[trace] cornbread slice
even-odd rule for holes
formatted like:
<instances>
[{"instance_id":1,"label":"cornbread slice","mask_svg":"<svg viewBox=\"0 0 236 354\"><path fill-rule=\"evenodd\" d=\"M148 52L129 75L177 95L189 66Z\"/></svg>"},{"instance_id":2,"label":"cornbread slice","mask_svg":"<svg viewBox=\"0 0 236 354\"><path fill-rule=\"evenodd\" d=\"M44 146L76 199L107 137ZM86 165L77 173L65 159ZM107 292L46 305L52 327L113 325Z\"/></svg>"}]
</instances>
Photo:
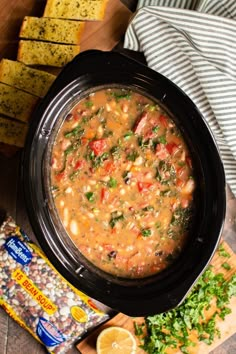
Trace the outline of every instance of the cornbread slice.
<instances>
[{"instance_id":1,"label":"cornbread slice","mask_svg":"<svg viewBox=\"0 0 236 354\"><path fill-rule=\"evenodd\" d=\"M58 67L62 67L73 59L80 51L80 46L73 45L57 44L49 42L34 41L26 40L20 40L18 49L17 60L27 65L42 65Z\"/></svg>"},{"instance_id":2,"label":"cornbread slice","mask_svg":"<svg viewBox=\"0 0 236 354\"><path fill-rule=\"evenodd\" d=\"M108 0L69 0L71 1L65 0L48 0L44 12L44 17L63 18L79 20L102 20L104 17L106 7Z\"/></svg>"},{"instance_id":3,"label":"cornbread slice","mask_svg":"<svg viewBox=\"0 0 236 354\"><path fill-rule=\"evenodd\" d=\"M35 95L39 97L44 97L54 80L55 80L56 76L41 70L34 69L26 66L23 63L6 59L2 59L0 63L0 82L5 83L9 85L25 91Z\"/></svg>"},{"instance_id":4,"label":"cornbread slice","mask_svg":"<svg viewBox=\"0 0 236 354\"><path fill-rule=\"evenodd\" d=\"M0 114L0 142L5 144L12 145L19 147L24 147L24 145L28 129L28 125L24 123L11 120L4 117L3 118Z\"/></svg>"},{"instance_id":5,"label":"cornbread slice","mask_svg":"<svg viewBox=\"0 0 236 354\"><path fill-rule=\"evenodd\" d=\"M35 96L13 87L2 83L0 83L0 113L18 120L25 122L29 121L32 113L39 99L39 98Z\"/></svg>"},{"instance_id":6,"label":"cornbread slice","mask_svg":"<svg viewBox=\"0 0 236 354\"><path fill-rule=\"evenodd\" d=\"M32 17L26 16L23 21L19 34L20 38L41 40L46 41L68 44L79 44L81 37L82 32L84 28L84 22L50 18L42 18Z\"/></svg>"}]
</instances>

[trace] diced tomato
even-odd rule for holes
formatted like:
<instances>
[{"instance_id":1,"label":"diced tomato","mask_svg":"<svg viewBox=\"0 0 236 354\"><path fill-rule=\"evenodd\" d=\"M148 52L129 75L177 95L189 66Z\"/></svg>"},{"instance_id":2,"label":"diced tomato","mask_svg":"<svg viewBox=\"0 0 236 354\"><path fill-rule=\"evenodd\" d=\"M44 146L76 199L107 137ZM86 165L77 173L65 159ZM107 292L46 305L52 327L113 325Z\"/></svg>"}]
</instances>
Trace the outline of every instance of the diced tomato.
<instances>
[{"instance_id":1,"label":"diced tomato","mask_svg":"<svg viewBox=\"0 0 236 354\"><path fill-rule=\"evenodd\" d=\"M184 198L184 199L181 200L181 204L182 208L187 208L189 204L189 200Z\"/></svg>"},{"instance_id":2,"label":"diced tomato","mask_svg":"<svg viewBox=\"0 0 236 354\"><path fill-rule=\"evenodd\" d=\"M177 178L181 180L182 181L187 181L189 177L189 175L188 168L185 166L184 166L180 168L176 168L176 172Z\"/></svg>"},{"instance_id":3,"label":"diced tomato","mask_svg":"<svg viewBox=\"0 0 236 354\"><path fill-rule=\"evenodd\" d=\"M113 161L105 161L104 167L106 172L109 174L115 171L116 167L116 166Z\"/></svg>"},{"instance_id":4,"label":"diced tomato","mask_svg":"<svg viewBox=\"0 0 236 354\"><path fill-rule=\"evenodd\" d=\"M159 119L161 124L164 128L167 128L168 126L168 122L167 118L163 115L160 115Z\"/></svg>"},{"instance_id":5,"label":"diced tomato","mask_svg":"<svg viewBox=\"0 0 236 354\"><path fill-rule=\"evenodd\" d=\"M164 144L160 143L158 145L157 143L156 150L156 156L161 160L165 160L169 155L168 151L166 149Z\"/></svg>"},{"instance_id":6,"label":"diced tomato","mask_svg":"<svg viewBox=\"0 0 236 354\"><path fill-rule=\"evenodd\" d=\"M117 229L115 227L111 229L111 233L114 234L118 233L117 232Z\"/></svg>"},{"instance_id":7,"label":"diced tomato","mask_svg":"<svg viewBox=\"0 0 236 354\"><path fill-rule=\"evenodd\" d=\"M176 181L176 186L179 187L184 187L182 186L186 183L180 179L177 178Z\"/></svg>"},{"instance_id":8,"label":"diced tomato","mask_svg":"<svg viewBox=\"0 0 236 354\"><path fill-rule=\"evenodd\" d=\"M56 180L59 182L65 177L65 172L63 171L64 172L59 172L59 173L55 175Z\"/></svg>"},{"instance_id":9,"label":"diced tomato","mask_svg":"<svg viewBox=\"0 0 236 354\"><path fill-rule=\"evenodd\" d=\"M95 154L97 156L102 154L105 150L107 146L106 140L104 139L99 139L97 140L93 140L88 143L90 144L88 144L91 149Z\"/></svg>"},{"instance_id":10,"label":"diced tomato","mask_svg":"<svg viewBox=\"0 0 236 354\"><path fill-rule=\"evenodd\" d=\"M176 143L172 142L171 142L165 145L166 150L169 152L170 156L171 155L175 152L178 147Z\"/></svg>"},{"instance_id":11,"label":"diced tomato","mask_svg":"<svg viewBox=\"0 0 236 354\"><path fill-rule=\"evenodd\" d=\"M155 137L155 133L151 130L153 129L151 129L145 133L144 138L147 139L151 139Z\"/></svg>"},{"instance_id":12,"label":"diced tomato","mask_svg":"<svg viewBox=\"0 0 236 354\"><path fill-rule=\"evenodd\" d=\"M109 252L114 250L114 247L110 244L104 244L102 245L104 249L105 250Z\"/></svg>"},{"instance_id":13,"label":"diced tomato","mask_svg":"<svg viewBox=\"0 0 236 354\"><path fill-rule=\"evenodd\" d=\"M101 202L103 203L108 200L109 196L109 190L105 188L102 188L101 191Z\"/></svg>"},{"instance_id":14,"label":"diced tomato","mask_svg":"<svg viewBox=\"0 0 236 354\"><path fill-rule=\"evenodd\" d=\"M133 232L137 237L140 233L140 229L135 225L131 228L131 232Z\"/></svg>"},{"instance_id":15,"label":"diced tomato","mask_svg":"<svg viewBox=\"0 0 236 354\"><path fill-rule=\"evenodd\" d=\"M137 184L139 192L147 192L153 185L153 183L145 182L137 182Z\"/></svg>"},{"instance_id":16,"label":"diced tomato","mask_svg":"<svg viewBox=\"0 0 236 354\"><path fill-rule=\"evenodd\" d=\"M133 132L137 134L140 134L141 133L143 129L146 124L148 116L147 112L143 111L145 112L142 112L141 116L139 117L135 123L134 127L133 128Z\"/></svg>"},{"instance_id":17,"label":"diced tomato","mask_svg":"<svg viewBox=\"0 0 236 354\"><path fill-rule=\"evenodd\" d=\"M87 138L83 137L81 139L81 143L83 146L87 144L88 140Z\"/></svg>"},{"instance_id":18,"label":"diced tomato","mask_svg":"<svg viewBox=\"0 0 236 354\"><path fill-rule=\"evenodd\" d=\"M74 169L77 170L84 168L86 165L86 161L84 160L78 160L75 164Z\"/></svg>"}]
</instances>

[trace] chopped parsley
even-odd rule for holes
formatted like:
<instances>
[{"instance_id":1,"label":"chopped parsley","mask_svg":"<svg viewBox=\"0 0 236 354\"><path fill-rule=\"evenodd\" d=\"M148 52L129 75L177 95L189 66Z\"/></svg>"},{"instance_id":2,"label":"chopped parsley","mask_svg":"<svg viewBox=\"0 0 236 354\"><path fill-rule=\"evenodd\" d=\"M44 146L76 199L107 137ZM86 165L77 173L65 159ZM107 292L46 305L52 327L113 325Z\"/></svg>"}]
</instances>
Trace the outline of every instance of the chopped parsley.
<instances>
[{"instance_id":1,"label":"chopped parsley","mask_svg":"<svg viewBox=\"0 0 236 354\"><path fill-rule=\"evenodd\" d=\"M208 345L212 343L215 337L221 335L216 327L216 319L217 313L223 320L231 311L227 306L231 297L236 295L236 275L234 274L230 280L225 280L222 274L214 274L210 266L203 274L193 288L191 292L181 305L167 312L152 316L145 317L145 324L139 325L135 322L135 334L140 337L141 345L140 347L150 354L158 353L159 354L164 354L168 348L180 348L181 353L189 354L188 347L197 345L189 339L189 334L193 329L196 333L198 340L203 341ZM204 315L204 311L209 309L209 305L215 297L217 300L217 308L214 314L207 320Z\"/></svg>"},{"instance_id":2,"label":"chopped parsley","mask_svg":"<svg viewBox=\"0 0 236 354\"><path fill-rule=\"evenodd\" d=\"M95 155L94 151L90 150L89 151L85 156L86 159L91 161L92 165L93 168L97 168L103 165L103 162L109 158L109 154L106 152L105 152L98 156Z\"/></svg>"},{"instance_id":3,"label":"chopped parsley","mask_svg":"<svg viewBox=\"0 0 236 354\"><path fill-rule=\"evenodd\" d=\"M152 132L157 133L159 129L159 126L156 126L152 128Z\"/></svg>"},{"instance_id":4,"label":"chopped parsley","mask_svg":"<svg viewBox=\"0 0 236 354\"><path fill-rule=\"evenodd\" d=\"M117 222L122 221L125 219L123 214L118 212L119 211L116 211L111 213L111 217L109 223L110 227L113 229L115 226Z\"/></svg>"},{"instance_id":5,"label":"chopped parsley","mask_svg":"<svg viewBox=\"0 0 236 354\"><path fill-rule=\"evenodd\" d=\"M167 143L166 138L164 135L162 136L161 136L158 138L160 143L165 144Z\"/></svg>"},{"instance_id":6,"label":"chopped parsley","mask_svg":"<svg viewBox=\"0 0 236 354\"><path fill-rule=\"evenodd\" d=\"M114 159L118 159L120 158L121 148L121 147L116 145L114 146L110 149L110 152L112 156Z\"/></svg>"},{"instance_id":7,"label":"chopped parsley","mask_svg":"<svg viewBox=\"0 0 236 354\"><path fill-rule=\"evenodd\" d=\"M115 91L111 92L111 96L115 98L116 101L118 101L122 99L125 99L130 100L131 98L131 91L123 90L122 90L118 92Z\"/></svg>"},{"instance_id":8,"label":"chopped parsley","mask_svg":"<svg viewBox=\"0 0 236 354\"><path fill-rule=\"evenodd\" d=\"M77 137L81 137L84 133L84 129L81 129L81 126L79 125L72 130L68 132L67 132L64 134L65 138Z\"/></svg>"},{"instance_id":9,"label":"chopped parsley","mask_svg":"<svg viewBox=\"0 0 236 354\"><path fill-rule=\"evenodd\" d=\"M88 201L90 202L94 202L95 199L94 194L93 192L88 192L86 193L85 194L85 195Z\"/></svg>"},{"instance_id":10,"label":"chopped parsley","mask_svg":"<svg viewBox=\"0 0 236 354\"><path fill-rule=\"evenodd\" d=\"M228 262L223 262L225 263L221 263L223 264L221 265L224 269L229 270L231 269L231 267Z\"/></svg>"},{"instance_id":11,"label":"chopped parsley","mask_svg":"<svg viewBox=\"0 0 236 354\"><path fill-rule=\"evenodd\" d=\"M124 134L124 138L125 140L129 140L131 137L132 136L135 134L131 131L128 131L128 132Z\"/></svg>"},{"instance_id":12,"label":"chopped parsley","mask_svg":"<svg viewBox=\"0 0 236 354\"><path fill-rule=\"evenodd\" d=\"M230 254L226 251L222 244L221 244L218 249L218 252L220 256L226 258L230 258Z\"/></svg>"},{"instance_id":13,"label":"chopped parsley","mask_svg":"<svg viewBox=\"0 0 236 354\"><path fill-rule=\"evenodd\" d=\"M108 187L113 188L117 187L117 180L115 178L111 177L110 176L110 180L108 182Z\"/></svg>"},{"instance_id":14,"label":"chopped parsley","mask_svg":"<svg viewBox=\"0 0 236 354\"><path fill-rule=\"evenodd\" d=\"M127 160L134 162L135 161L138 156L139 158L139 153L135 150L133 150L129 152L126 156Z\"/></svg>"},{"instance_id":15,"label":"chopped parsley","mask_svg":"<svg viewBox=\"0 0 236 354\"><path fill-rule=\"evenodd\" d=\"M87 108L91 108L93 106L93 102L91 101L87 101L89 100L85 101L85 105Z\"/></svg>"},{"instance_id":16,"label":"chopped parsley","mask_svg":"<svg viewBox=\"0 0 236 354\"><path fill-rule=\"evenodd\" d=\"M141 229L141 234L143 237L147 237L151 236L152 232L151 229L147 228L148 229Z\"/></svg>"}]
</instances>

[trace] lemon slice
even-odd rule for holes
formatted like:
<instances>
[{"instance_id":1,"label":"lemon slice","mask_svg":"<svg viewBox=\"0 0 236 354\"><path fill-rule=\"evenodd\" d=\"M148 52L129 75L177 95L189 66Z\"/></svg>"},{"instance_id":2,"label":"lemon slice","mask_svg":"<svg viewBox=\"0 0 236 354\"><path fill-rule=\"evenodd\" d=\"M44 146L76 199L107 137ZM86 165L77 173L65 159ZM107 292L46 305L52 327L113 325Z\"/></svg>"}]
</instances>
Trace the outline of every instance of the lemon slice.
<instances>
[{"instance_id":1,"label":"lemon slice","mask_svg":"<svg viewBox=\"0 0 236 354\"><path fill-rule=\"evenodd\" d=\"M112 326L103 330L99 335L97 339L96 348L97 350L97 354L135 354L136 350L136 342L134 337L131 333L131 332L126 329L119 327Z\"/></svg>"}]
</instances>

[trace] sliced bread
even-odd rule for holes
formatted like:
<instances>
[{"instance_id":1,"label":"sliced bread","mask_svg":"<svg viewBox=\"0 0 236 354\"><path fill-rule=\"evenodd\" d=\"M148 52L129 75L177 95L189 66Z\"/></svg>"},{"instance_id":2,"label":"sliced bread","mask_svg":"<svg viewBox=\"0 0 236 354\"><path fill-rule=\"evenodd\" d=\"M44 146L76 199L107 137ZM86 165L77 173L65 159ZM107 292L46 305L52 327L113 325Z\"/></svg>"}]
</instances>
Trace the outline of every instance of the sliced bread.
<instances>
[{"instance_id":1,"label":"sliced bread","mask_svg":"<svg viewBox=\"0 0 236 354\"><path fill-rule=\"evenodd\" d=\"M56 76L44 71L31 68L18 61L14 61L6 59L2 59L0 63L0 82L5 83L9 85L25 91L30 93L39 97L44 97L54 80L55 80Z\"/></svg>"},{"instance_id":2,"label":"sliced bread","mask_svg":"<svg viewBox=\"0 0 236 354\"><path fill-rule=\"evenodd\" d=\"M47 0L46 6L44 12L44 17L63 18L69 19L84 20L102 20L104 17L106 7L108 0L69 0L71 1L65 0Z\"/></svg>"},{"instance_id":3,"label":"sliced bread","mask_svg":"<svg viewBox=\"0 0 236 354\"><path fill-rule=\"evenodd\" d=\"M5 144L12 145L19 147L24 147L25 139L27 134L28 128L28 124L11 120L4 117L0 116L0 142Z\"/></svg>"},{"instance_id":4,"label":"sliced bread","mask_svg":"<svg viewBox=\"0 0 236 354\"><path fill-rule=\"evenodd\" d=\"M25 122L29 121L36 105L39 99L39 98L16 88L2 83L0 83L0 113L18 120Z\"/></svg>"},{"instance_id":5,"label":"sliced bread","mask_svg":"<svg viewBox=\"0 0 236 354\"><path fill-rule=\"evenodd\" d=\"M52 42L68 44L79 44L80 42L82 32L84 28L84 22L75 21L59 19L51 18L43 18L32 17L26 16L23 21L20 31L19 37L21 38L47 41Z\"/></svg>"},{"instance_id":6,"label":"sliced bread","mask_svg":"<svg viewBox=\"0 0 236 354\"><path fill-rule=\"evenodd\" d=\"M62 67L73 59L80 51L80 47L76 45L54 44L56 43L38 41L24 40L20 40L18 49L17 60L27 65L42 65L58 67Z\"/></svg>"}]
</instances>

